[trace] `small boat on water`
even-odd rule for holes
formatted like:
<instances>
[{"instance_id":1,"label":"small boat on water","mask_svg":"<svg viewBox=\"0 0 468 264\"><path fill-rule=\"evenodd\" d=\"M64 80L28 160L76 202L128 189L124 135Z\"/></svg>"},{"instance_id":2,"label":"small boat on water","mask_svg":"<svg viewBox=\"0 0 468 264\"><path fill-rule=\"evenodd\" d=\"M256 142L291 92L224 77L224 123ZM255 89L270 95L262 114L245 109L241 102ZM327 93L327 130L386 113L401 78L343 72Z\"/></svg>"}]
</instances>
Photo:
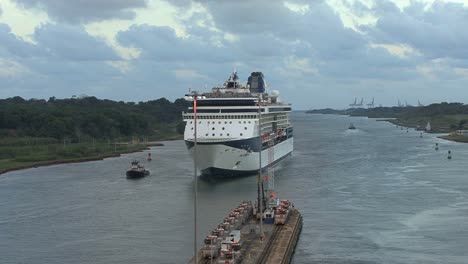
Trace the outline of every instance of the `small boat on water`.
<instances>
[{"instance_id":1,"label":"small boat on water","mask_svg":"<svg viewBox=\"0 0 468 264\"><path fill-rule=\"evenodd\" d=\"M149 175L149 171L144 168L138 161L135 160L131 162L131 166L130 168L126 173L127 180L128 179L132 179L141 178L146 176Z\"/></svg>"},{"instance_id":2,"label":"small boat on water","mask_svg":"<svg viewBox=\"0 0 468 264\"><path fill-rule=\"evenodd\" d=\"M430 132L431 131L431 127L430 122L428 122L425 128L425 129L426 132Z\"/></svg>"},{"instance_id":3,"label":"small boat on water","mask_svg":"<svg viewBox=\"0 0 468 264\"><path fill-rule=\"evenodd\" d=\"M349 127L347 128L350 129L356 129L356 127L352 124L354 123L350 123Z\"/></svg>"}]
</instances>

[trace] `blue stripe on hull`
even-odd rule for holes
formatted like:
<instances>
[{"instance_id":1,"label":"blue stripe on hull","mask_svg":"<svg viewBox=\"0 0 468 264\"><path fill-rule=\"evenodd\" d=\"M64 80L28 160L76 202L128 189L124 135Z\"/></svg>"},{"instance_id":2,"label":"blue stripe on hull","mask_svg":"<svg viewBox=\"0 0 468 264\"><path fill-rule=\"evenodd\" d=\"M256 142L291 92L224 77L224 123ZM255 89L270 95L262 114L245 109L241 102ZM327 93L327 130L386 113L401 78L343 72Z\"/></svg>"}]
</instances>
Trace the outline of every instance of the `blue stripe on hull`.
<instances>
[{"instance_id":1,"label":"blue stripe on hull","mask_svg":"<svg viewBox=\"0 0 468 264\"><path fill-rule=\"evenodd\" d=\"M258 152L260 149L260 142L259 137L253 137L253 138L237 140L230 141L216 142L197 142L198 145L214 145L219 144L238 149L241 149L250 150L254 152ZM194 142L192 141L185 140L186 145L188 149L192 148L194 146Z\"/></svg>"},{"instance_id":2,"label":"blue stripe on hull","mask_svg":"<svg viewBox=\"0 0 468 264\"><path fill-rule=\"evenodd\" d=\"M237 170L224 169L220 168L211 167L203 170L202 171L202 177L211 178L217 178L219 179L236 177L254 175L258 174L258 170L241 171ZM291 155L292 151L275 161L272 165L274 165L290 155ZM267 167L262 168L262 171L266 171Z\"/></svg>"}]
</instances>

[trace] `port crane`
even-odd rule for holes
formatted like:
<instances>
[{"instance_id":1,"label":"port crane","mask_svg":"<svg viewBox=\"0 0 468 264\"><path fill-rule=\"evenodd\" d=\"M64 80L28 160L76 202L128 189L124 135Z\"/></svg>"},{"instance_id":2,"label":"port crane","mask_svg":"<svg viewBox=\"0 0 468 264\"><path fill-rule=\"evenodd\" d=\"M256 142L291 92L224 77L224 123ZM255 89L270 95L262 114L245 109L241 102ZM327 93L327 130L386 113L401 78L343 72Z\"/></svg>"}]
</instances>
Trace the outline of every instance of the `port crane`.
<instances>
[{"instance_id":1,"label":"port crane","mask_svg":"<svg viewBox=\"0 0 468 264\"><path fill-rule=\"evenodd\" d=\"M398 98L398 104L397 102L398 107L403 107L404 106Z\"/></svg>"},{"instance_id":2,"label":"port crane","mask_svg":"<svg viewBox=\"0 0 468 264\"><path fill-rule=\"evenodd\" d=\"M374 106L374 98L371 99L373 100L369 103L367 105L368 108L373 108Z\"/></svg>"},{"instance_id":3,"label":"port crane","mask_svg":"<svg viewBox=\"0 0 468 264\"><path fill-rule=\"evenodd\" d=\"M363 102L363 98L362 97L359 103L357 103L357 98L355 98L353 103L349 104L349 106L353 108L355 107L359 108L363 106L364 100Z\"/></svg>"},{"instance_id":4,"label":"port crane","mask_svg":"<svg viewBox=\"0 0 468 264\"><path fill-rule=\"evenodd\" d=\"M356 105L359 109L360 108L363 106L363 99L362 97L360 103Z\"/></svg>"},{"instance_id":5,"label":"port crane","mask_svg":"<svg viewBox=\"0 0 468 264\"><path fill-rule=\"evenodd\" d=\"M356 107L357 105L357 98L355 98L353 103L349 104L350 107Z\"/></svg>"}]
</instances>

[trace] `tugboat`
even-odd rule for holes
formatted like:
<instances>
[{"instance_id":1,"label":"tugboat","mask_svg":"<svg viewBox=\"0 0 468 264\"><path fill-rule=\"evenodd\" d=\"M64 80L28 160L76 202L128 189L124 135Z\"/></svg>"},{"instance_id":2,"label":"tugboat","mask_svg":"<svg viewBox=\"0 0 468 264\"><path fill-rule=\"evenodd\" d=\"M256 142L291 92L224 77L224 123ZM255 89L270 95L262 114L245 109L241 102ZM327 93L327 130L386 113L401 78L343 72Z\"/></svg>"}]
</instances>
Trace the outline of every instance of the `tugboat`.
<instances>
[{"instance_id":1,"label":"tugboat","mask_svg":"<svg viewBox=\"0 0 468 264\"><path fill-rule=\"evenodd\" d=\"M348 128L348 129L352 129L353 130L357 128L352 124L354 123L350 123L350 124Z\"/></svg>"},{"instance_id":2,"label":"tugboat","mask_svg":"<svg viewBox=\"0 0 468 264\"><path fill-rule=\"evenodd\" d=\"M145 169L142 165L140 165L138 161L135 160L131 162L131 166L129 170L126 173L127 180L128 179L133 179L145 177L145 176L149 175L149 171Z\"/></svg>"}]
</instances>

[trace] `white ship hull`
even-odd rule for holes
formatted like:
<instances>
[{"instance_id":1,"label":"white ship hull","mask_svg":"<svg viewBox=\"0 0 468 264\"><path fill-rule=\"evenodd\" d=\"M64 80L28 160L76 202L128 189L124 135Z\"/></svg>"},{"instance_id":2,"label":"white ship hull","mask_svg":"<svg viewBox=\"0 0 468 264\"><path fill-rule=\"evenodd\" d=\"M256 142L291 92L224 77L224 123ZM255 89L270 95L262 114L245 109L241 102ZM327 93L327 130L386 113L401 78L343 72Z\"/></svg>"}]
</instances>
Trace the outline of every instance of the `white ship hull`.
<instances>
[{"instance_id":1,"label":"white ship hull","mask_svg":"<svg viewBox=\"0 0 468 264\"><path fill-rule=\"evenodd\" d=\"M193 102L193 106L189 106L186 112L181 113L185 124L184 139L191 155L197 165L198 169L202 174L217 177L226 177L256 173L260 168L265 168L269 165L277 162L293 151L293 128L289 120L289 114L292 110L291 105L280 101L278 91L267 92L263 72L252 72L245 86L241 85L236 72L234 71L222 87L215 87L208 93L199 93L195 91L184 96L186 100ZM194 153L194 138L197 138L197 153Z\"/></svg>"},{"instance_id":2,"label":"white ship hull","mask_svg":"<svg viewBox=\"0 0 468 264\"><path fill-rule=\"evenodd\" d=\"M229 177L241 175L245 175L257 173L259 168L259 152L252 151L248 151L249 147L243 144L240 148L232 144L224 144L222 141L217 143L205 144L197 144L197 161L198 169L203 175L207 175L215 177ZM271 147L274 153L271 163L275 163L284 158L293 151L293 136ZM262 150L262 169L268 166L270 161L269 154L270 148ZM192 142L188 142L190 153L194 159L194 148ZM258 138L252 138L252 140L258 140Z\"/></svg>"}]
</instances>

